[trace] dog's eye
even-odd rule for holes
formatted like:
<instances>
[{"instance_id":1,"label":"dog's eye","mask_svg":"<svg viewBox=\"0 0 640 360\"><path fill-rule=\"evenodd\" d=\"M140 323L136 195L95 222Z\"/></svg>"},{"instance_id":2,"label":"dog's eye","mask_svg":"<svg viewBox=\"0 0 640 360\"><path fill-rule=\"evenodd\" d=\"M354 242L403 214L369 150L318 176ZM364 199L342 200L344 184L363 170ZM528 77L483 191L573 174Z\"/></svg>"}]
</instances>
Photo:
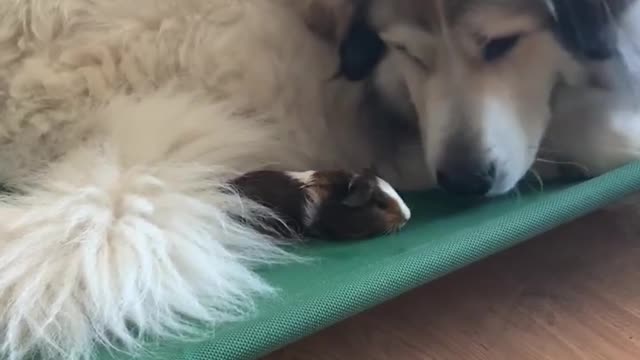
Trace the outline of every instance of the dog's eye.
<instances>
[{"instance_id":1,"label":"dog's eye","mask_svg":"<svg viewBox=\"0 0 640 360\"><path fill-rule=\"evenodd\" d=\"M509 53L518 43L522 35L512 35L493 39L488 41L485 45L483 49L483 56L484 60L488 62L492 62L496 61L500 59Z\"/></svg>"}]
</instances>

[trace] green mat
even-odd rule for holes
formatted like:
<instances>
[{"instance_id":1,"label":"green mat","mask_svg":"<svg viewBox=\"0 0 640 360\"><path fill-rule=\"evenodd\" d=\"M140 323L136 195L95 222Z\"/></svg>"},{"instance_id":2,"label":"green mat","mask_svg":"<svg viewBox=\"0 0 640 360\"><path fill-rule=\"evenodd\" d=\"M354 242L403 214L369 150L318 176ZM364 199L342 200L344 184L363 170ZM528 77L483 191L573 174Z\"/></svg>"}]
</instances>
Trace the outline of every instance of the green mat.
<instances>
[{"instance_id":1,"label":"green mat","mask_svg":"<svg viewBox=\"0 0 640 360\"><path fill-rule=\"evenodd\" d=\"M437 193L409 195L407 199L413 211L413 218L409 226L397 235L356 243L316 243L298 251L316 259L313 263L291 265L265 270L263 275L282 290L278 297L260 301L258 315L246 321L229 325L220 329L206 341L187 343L169 343L150 347L149 352L138 359L147 360L233 360L254 359L301 338L455 270L519 243L534 236L640 190L640 163L634 163L595 179L576 184L550 186L542 191L535 190L519 196L513 195L501 199L471 204L445 197ZM129 357L103 355L101 359L132 359Z\"/></svg>"}]
</instances>

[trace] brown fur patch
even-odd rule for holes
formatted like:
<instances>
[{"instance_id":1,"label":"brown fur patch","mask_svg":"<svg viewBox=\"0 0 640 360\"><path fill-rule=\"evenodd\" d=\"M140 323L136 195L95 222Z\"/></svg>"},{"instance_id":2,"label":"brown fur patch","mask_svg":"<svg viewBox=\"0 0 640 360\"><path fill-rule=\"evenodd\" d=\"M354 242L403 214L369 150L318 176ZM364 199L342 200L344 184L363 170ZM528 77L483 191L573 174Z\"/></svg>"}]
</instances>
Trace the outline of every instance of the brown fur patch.
<instances>
[{"instance_id":1,"label":"brown fur patch","mask_svg":"<svg viewBox=\"0 0 640 360\"><path fill-rule=\"evenodd\" d=\"M283 172L263 170L247 173L231 181L230 184L240 193L250 199L274 211L280 219L264 219L264 223L259 225L258 230L269 233L276 236L279 235L290 236L296 233L301 234L304 230L304 220L305 204L307 200L303 188L304 184L298 180L290 176Z\"/></svg>"}]
</instances>

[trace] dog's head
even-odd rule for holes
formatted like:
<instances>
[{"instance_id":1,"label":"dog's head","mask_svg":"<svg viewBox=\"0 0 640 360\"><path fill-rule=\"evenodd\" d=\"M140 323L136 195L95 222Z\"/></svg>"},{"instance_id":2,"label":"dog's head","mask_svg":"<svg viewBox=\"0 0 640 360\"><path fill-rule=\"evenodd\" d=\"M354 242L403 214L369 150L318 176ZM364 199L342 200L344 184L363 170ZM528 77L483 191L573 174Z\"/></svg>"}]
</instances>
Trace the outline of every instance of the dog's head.
<instances>
[{"instance_id":1,"label":"dog's head","mask_svg":"<svg viewBox=\"0 0 640 360\"><path fill-rule=\"evenodd\" d=\"M427 163L441 187L457 193L476 195L498 195L512 190L533 164L550 118L549 104L553 89L561 81L575 82L581 76L580 67L562 44L557 41L549 24L551 14L545 1L517 0L444 0L440 1L425 1L409 12L423 14L408 22L407 12L396 20L388 18L388 8L384 20L373 20L390 50L378 68L374 81L380 92L391 96L404 92L411 101L417 115ZM400 109L402 96L396 96L394 100Z\"/></svg>"}]
</instances>

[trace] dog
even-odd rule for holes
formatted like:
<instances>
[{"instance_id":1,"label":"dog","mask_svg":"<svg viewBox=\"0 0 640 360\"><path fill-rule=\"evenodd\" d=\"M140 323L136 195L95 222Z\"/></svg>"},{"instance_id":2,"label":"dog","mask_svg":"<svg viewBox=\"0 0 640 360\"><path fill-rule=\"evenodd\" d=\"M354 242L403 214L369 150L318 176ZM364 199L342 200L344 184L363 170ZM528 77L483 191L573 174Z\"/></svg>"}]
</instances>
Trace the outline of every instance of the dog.
<instances>
[{"instance_id":1,"label":"dog","mask_svg":"<svg viewBox=\"0 0 640 360\"><path fill-rule=\"evenodd\" d=\"M624 48L620 35L628 31L633 18L633 2L613 1L604 5L598 1L586 1L569 4L563 1L505 1L495 0L461 1L378 1L369 2L368 21L387 45L386 55L380 58L368 81L390 112L418 127L423 155L406 157L416 159L416 163L406 162L396 172L407 174L426 160L426 170L433 185L464 195L498 196L512 191L523 177L532 171L546 179L563 175L572 171L583 177L595 176L637 159L638 143L634 94L629 87L629 69L618 50ZM576 35L588 30L597 39L593 42L586 42ZM637 54L637 46L627 53ZM572 15L577 15L581 20L576 23ZM581 13L571 13L578 8Z\"/></svg>"},{"instance_id":2,"label":"dog","mask_svg":"<svg viewBox=\"0 0 640 360\"><path fill-rule=\"evenodd\" d=\"M98 346L134 352L140 349L143 338L192 335L191 319L213 326L243 318L254 309L254 297L272 294L274 290L253 271L259 266L299 260L282 247L281 227L306 227L313 231L341 232L344 228L315 219L339 207L342 221L365 214L389 223L376 229L347 229L368 236L400 227L411 216L394 190L440 187L459 194L493 196L509 192L536 161L542 142L570 144L576 149L561 149L566 157L590 153L594 158L578 160L603 171L631 158L591 148L587 141L606 139L617 127L599 117L590 132L567 120L569 134L556 130L550 103L558 82L586 88L586 68L565 49L544 23L551 17L548 7L524 1L473 0L448 2L397 0L370 3L370 22L388 49L364 82L335 76L341 65L339 39L351 29L340 19L351 17L351 2L338 0L137 0L32 0L0 2L0 182L11 191L0 201L0 305L0 352L11 360L37 355L49 359L87 359ZM635 150L635 137L624 131L625 141L625 150ZM267 181L275 183L286 193L275 193ZM358 172L373 167L378 177ZM289 222L277 210L292 214ZM578 128L581 141L572 139Z\"/></svg>"}]
</instances>

